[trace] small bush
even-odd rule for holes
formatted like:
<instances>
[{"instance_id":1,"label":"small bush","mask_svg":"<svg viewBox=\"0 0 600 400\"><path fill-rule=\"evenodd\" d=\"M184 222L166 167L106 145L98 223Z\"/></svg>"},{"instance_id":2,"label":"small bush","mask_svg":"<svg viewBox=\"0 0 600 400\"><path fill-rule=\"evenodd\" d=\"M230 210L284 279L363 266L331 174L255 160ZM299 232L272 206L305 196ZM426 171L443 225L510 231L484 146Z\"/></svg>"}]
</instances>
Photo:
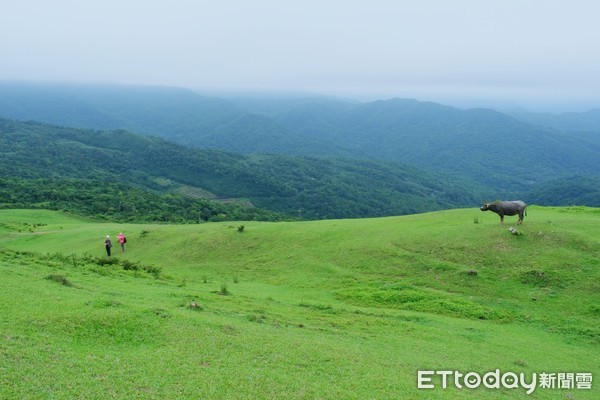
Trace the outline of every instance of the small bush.
<instances>
[{"instance_id":1,"label":"small bush","mask_svg":"<svg viewBox=\"0 0 600 400\"><path fill-rule=\"evenodd\" d=\"M141 268L140 264L136 262L132 262L128 260L122 260L121 263L122 267L124 270L139 271Z\"/></svg>"},{"instance_id":2,"label":"small bush","mask_svg":"<svg viewBox=\"0 0 600 400\"><path fill-rule=\"evenodd\" d=\"M244 225L240 225L239 227L238 225L237 232L239 233L243 233L245 229L245 226Z\"/></svg>"},{"instance_id":3,"label":"small bush","mask_svg":"<svg viewBox=\"0 0 600 400\"><path fill-rule=\"evenodd\" d=\"M144 265L138 262L134 262L126 259L121 259L114 257L109 258L109 257L89 257L85 260L90 264L94 264L99 267L110 266L115 266L120 268L126 271L143 271L153 276L158 279L160 276L162 271L160 267L158 267L151 265Z\"/></svg>"},{"instance_id":4,"label":"small bush","mask_svg":"<svg viewBox=\"0 0 600 400\"><path fill-rule=\"evenodd\" d=\"M250 322L263 323L266 321L266 316L263 314L258 315L252 314L253 315L248 315L247 318Z\"/></svg>"},{"instance_id":5,"label":"small bush","mask_svg":"<svg viewBox=\"0 0 600 400\"><path fill-rule=\"evenodd\" d=\"M225 296L230 295L230 293L227 288L227 286L224 282L222 285L221 283L221 288L218 294Z\"/></svg>"},{"instance_id":6,"label":"small bush","mask_svg":"<svg viewBox=\"0 0 600 400\"><path fill-rule=\"evenodd\" d=\"M59 283L64 286L72 287L73 285L64 275L52 274L47 276L46 275L45 279L53 281Z\"/></svg>"},{"instance_id":7,"label":"small bush","mask_svg":"<svg viewBox=\"0 0 600 400\"><path fill-rule=\"evenodd\" d=\"M593 305L595 306L590 306L589 309L590 314L595 316L600 317L600 306L598 305Z\"/></svg>"},{"instance_id":8,"label":"small bush","mask_svg":"<svg viewBox=\"0 0 600 400\"><path fill-rule=\"evenodd\" d=\"M116 258L112 258L107 257L103 258L97 258L92 261L99 266L115 265L119 263L119 260Z\"/></svg>"},{"instance_id":9,"label":"small bush","mask_svg":"<svg viewBox=\"0 0 600 400\"><path fill-rule=\"evenodd\" d=\"M145 265L144 267L143 265L143 270L152 275L156 278L158 279L160 276L162 271L160 267L158 267L150 265Z\"/></svg>"}]
</instances>

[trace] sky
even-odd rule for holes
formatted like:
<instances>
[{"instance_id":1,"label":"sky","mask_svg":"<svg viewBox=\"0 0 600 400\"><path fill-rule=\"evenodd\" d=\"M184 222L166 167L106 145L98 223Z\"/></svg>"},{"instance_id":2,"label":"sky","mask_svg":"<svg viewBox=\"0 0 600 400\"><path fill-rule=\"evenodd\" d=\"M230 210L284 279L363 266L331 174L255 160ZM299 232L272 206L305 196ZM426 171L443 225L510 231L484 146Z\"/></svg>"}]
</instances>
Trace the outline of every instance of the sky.
<instances>
[{"instance_id":1,"label":"sky","mask_svg":"<svg viewBox=\"0 0 600 400\"><path fill-rule=\"evenodd\" d=\"M300 93L320 94L362 100L408 97L421 100L512 103L527 107L600 107L600 1L589 0L207 0L0 0L0 80L10 80L139 84L179 86L201 91Z\"/></svg>"}]
</instances>

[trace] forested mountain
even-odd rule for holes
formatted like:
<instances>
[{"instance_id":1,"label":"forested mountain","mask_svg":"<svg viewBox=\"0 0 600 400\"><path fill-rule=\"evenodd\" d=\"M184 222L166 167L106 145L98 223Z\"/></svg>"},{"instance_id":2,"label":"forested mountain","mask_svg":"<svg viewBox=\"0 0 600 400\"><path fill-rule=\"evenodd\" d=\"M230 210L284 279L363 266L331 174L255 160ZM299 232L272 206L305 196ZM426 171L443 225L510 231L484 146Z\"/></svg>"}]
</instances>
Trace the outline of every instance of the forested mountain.
<instances>
[{"instance_id":1,"label":"forested mountain","mask_svg":"<svg viewBox=\"0 0 600 400\"><path fill-rule=\"evenodd\" d=\"M524 196L531 202L540 205L566 206L577 205L585 205L595 207L600 207L600 178L587 176L577 175L548 181L536 187Z\"/></svg>"},{"instance_id":2,"label":"forested mountain","mask_svg":"<svg viewBox=\"0 0 600 400\"><path fill-rule=\"evenodd\" d=\"M338 157L352 157L353 153L344 149L328 139L299 134L290 129L283 127L273 120L263 116L254 114L245 114L215 129L209 134L201 137L201 140L195 141L195 147L222 149L245 154L262 153L310 156L316 155ZM190 139L188 144L193 144Z\"/></svg>"},{"instance_id":3,"label":"forested mountain","mask_svg":"<svg viewBox=\"0 0 600 400\"><path fill-rule=\"evenodd\" d=\"M566 132L572 136L579 138L595 145L600 145L600 109L593 109L586 112L577 113L575 112L566 112L558 114L544 113L516 112L510 114L521 121L542 126L562 132Z\"/></svg>"},{"instance_id":4,"label":"forested mountain","mask_svg":"<svg viewBox=\"0 0 600 400\"><path fill-rule=\"evenodd\" d=\"M57 127L39 123L0 120L0 175L4 180L4 203L17 204L20 199L9 196L10 188L27 188L28 184L19 181L61 182L67 179L71 182L94 180L100 186L118 192L126 189L111 187L108 183L121 183L129 187L156 193L186 193L213 199L245 199L258 207L300 218L326 218L367 217L402 214L477 204L482 200L481 188L452 177L423 171L413 167L377 161L305 158L279 155L243 155L216 150L192 149L157 138L141 136L121 130L104 131Z\"/></svg>"},{"instance_id":5,"label":"forested mountain","mask_svg":"<svg viewBox=\"0 0 600 400\"><path fill-rule=\"evenodd\" d=\"M501 192L526 190L531 185L556 177L566 172L573 173L600 174L600 146L595 146L576 138L524 123L501 113L485 109L473 109L464 111L434 103L395 99L358 105L343 113L329 113L325 115L304 108L290 111L277 120L286 127L294 126L296 130L306 135L313 134L346 143L348 147L359 149L368 156L386 160L397 160L465 176L479 182L496 188ZM332 129L315 130L314 125L324 126L331 125ZM317 123L325 118L327 123Z\"/></svg>"},{"instance_id":6,"label":"forested mountain","mask_svg":"<svg viewBox=\"0 0 600 400\"><path fill-rule=\"evenodd\" d=\"M575 175L600 177L600 139L596 127L597 111L575 115L563 115L560 124L543 115L516 118L502 113L486 109L461 110L435 103L406 99L398 99L361 103L325 98L255 99L241 98L221 99L203 96L189 90L169 87L52 85L16 83L0 83L0 117L48 122L53 124L98 129L123 129L137 133L157 136L195 148L218 149L251 155L258 154L276 154L398 162L472 182L486 189L486 198L522 196L544 186L544 182ZM253 160L257 157L237 156L245 160ZM566 127L586 130L566 131ZM326 162L313 160L312 165ZM358 165L366 161L354 161Z\"/></svg>"},{"instance_id":7,"label":"forested mountain","mask_svg":"<svg viewBox=\"0 0 600 400\"><path fill-rule=\"evenodd\" d=\"M585 112L565 112L557 114L549 113L542 113L517 111L509 113L516 118L523 121L567 132L587 131L600 133L600 109L593 109Z\"/></svg>"},{"instance_id":8,"label":"forested mountain","mask_svg":"<svg viewBox=\"0 0 600 400\"><path fill-rule=\"evenodd\" d=\"M320 140L290 131L269 118L248 112L225 100L203 96L187 89L168 87L111 85L76 85L20 83L0 82L0 117L27 121L31 120L62 126L97 129L122 129L141 134L162 137L188 146L202 148L216 148L243 153L270 152L297 155L344 155L343 149L325 139Z\"/></svg>"},{"instance_id":9,"label":"forested mountain","mask_svg":"<svg viewBox=\"0 0 600 400\"><path fill-rule=\"evenodd\" d=\"M100 178L32 178L6 177L0 178L0 208L39 208L64 211L97 219L121 222L155 222L196 223L204 221L226 221L230 220L245 221L255 220L268 221L290 220L289 216L254 207L247 204L218 202L192 196L175 193L161 193L126 183L116 177L104 176Z\"/></svg>"}]
</instances>

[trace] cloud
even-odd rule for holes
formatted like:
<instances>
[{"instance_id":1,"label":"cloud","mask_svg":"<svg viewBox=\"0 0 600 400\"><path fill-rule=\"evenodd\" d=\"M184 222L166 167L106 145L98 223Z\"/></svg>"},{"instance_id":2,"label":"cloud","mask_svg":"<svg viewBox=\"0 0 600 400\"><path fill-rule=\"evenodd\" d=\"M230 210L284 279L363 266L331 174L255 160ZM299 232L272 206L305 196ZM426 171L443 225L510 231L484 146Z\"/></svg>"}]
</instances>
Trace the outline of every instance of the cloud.
<instances>
[{"instance_id":1,"label":"cloud","mask_svg":"<svg viewBox=\"0 0 600 400\"><path fill-rule=\"evenodd\" d=\"M407 92L465 95L471 93L495 95L589 97L600 92L600 83L596 73L600 68L600 55L595 50L600 39L600 29L595 19L600 12L600 4L590 0L556 1L523 1L484 2L473 0L404 2L387 0L276 1L272 0L238 1L178 0L167 2L133 0L125 1L24 0L5 4L0 19L0 49L4 57L0 69L0 79L104 81L214 88L288 89L363 94L401 95Z\"/></svg>"}]
</instances>

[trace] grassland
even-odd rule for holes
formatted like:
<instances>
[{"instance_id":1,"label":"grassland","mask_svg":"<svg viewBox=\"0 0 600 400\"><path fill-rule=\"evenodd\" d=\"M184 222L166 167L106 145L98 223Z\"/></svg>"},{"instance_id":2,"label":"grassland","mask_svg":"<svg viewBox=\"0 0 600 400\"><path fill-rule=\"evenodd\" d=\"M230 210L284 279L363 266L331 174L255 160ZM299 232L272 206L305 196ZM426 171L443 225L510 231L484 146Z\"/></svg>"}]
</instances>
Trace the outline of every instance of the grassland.
<instances>
[{"instance_id":1,"label":"grassland","mask_svg":"<svg viewBox=\"0 0 600 400\"><path fill-rule=\"evenodd\" d=\"M122 399L208 398L219 399L495 399L518 398L547 399L595 399L600 397L600 209L576 207L564 208L531 207L517 237L506 230L514 217L501 226L496 215L466 209L390 218L279 223L242 222L178 225L98 223L56 212L37 210L0 210L0 397L4 399ZM524 389L449 388L417 389L417 370L453 370L483 373L497 369L519 373L591 372L595 380L592 389L537 389L529 396ZM124 255L116 245L110 262L103 252L104 235L123 231L128 238Z\"/></svg>"}]
</instances>

